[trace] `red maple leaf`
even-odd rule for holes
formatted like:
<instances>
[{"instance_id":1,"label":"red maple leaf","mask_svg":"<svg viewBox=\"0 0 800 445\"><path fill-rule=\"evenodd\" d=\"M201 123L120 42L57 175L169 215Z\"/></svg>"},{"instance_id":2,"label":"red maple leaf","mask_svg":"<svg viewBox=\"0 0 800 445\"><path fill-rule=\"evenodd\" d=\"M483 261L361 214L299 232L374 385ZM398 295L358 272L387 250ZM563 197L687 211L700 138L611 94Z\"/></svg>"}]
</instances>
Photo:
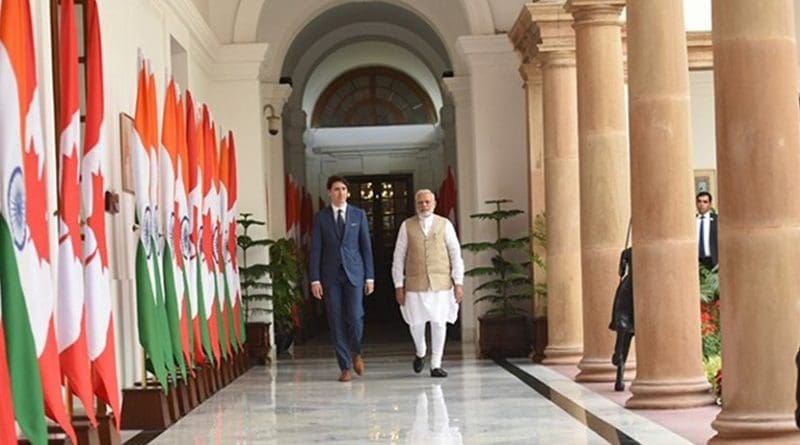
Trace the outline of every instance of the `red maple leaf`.
<instances>
[{"instance_id":1,"label":"red maple leaf","mask_svg":"<svg viewBox=\"0 0 800 445\"><path fill-rule=\"evenodd\" d=\"M87 224L93 232L97 243L97 251L100 255L102 269L108 269L108 254L105 229L105 218L104 179L102 173L96 174L92 173L92 213L87 219Z\"/></svg>"},{"instance_id":2,"label":"red maple leaf","mask_svg":"<svg viewBox=\"0 0 800 445\"><path fill-rule=\"evenodd\" d=\"M182 234L182 221L178 218L179 212L179 206L177 201L174 201L173 206L173 215L174 221L172 237L173 241L173 247L175 260L179 268L183 269L183 247L182 243L183 239Z\"/></svg>"},{"instance_id":3,"label":"red maple leaf","mask_svg":"<svg viewBox=\"0 0 800 445\"><path fill-rule=\"evenodd\" d=\"M49 242L47 228L46 187L44 175L40 175L39 168L39 157L31 140L29 145L29 149L24 152L25 185L27 198L26 201L26 214L28 225L30 229L32 241L37 252L37 256L42 260L49 263Z\"/></svg>"},{"instance_id":4,"label":"red maple leaf","mask_svg":"<svg viewBox=\"0 0 800 445\"><path fill-rule=\"evenodd\" d=\"M213 254L213 240L211 218L210 212L208 212L203 215L203 227L201 243L201 247L205 257L205 261L208 269L211 270L215 269Z\"/></svg>"},{"instance_id":5,"label":"red maple leaf","mask_svg":"<svg viewBox=\"0 0 800 445\"><path fill-rule=\"evenodd\" d=\"M81 261L80 214L80 187L78 173L78 156L77 151L74 146L70 156L62 156L62 178L61 176L59 211L60 217L66 227L66 232L60 236L60 242L67 238L72 245L73 253L77 261Z\"/></svg>"}]
</instances>

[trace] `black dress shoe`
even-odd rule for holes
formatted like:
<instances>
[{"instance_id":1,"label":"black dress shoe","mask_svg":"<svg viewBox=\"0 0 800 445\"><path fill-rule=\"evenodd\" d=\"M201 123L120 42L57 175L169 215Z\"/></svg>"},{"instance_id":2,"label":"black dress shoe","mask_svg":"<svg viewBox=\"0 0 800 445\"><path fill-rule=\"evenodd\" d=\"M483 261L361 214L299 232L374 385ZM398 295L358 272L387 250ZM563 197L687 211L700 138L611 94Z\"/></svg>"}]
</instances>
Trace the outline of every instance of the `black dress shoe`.
<instances>
[{"instance_id":1,"label":"black dress shoe","mask_svg":"<svg viewBox=\"0 0 800 445\"><path fill-rule=\"evenodd\" d=\"M434 368L436 369L431 369L430 373L431 377L436 377L443 378L448 376L447 372L441 368Z\"/></svg>"},{"instance_id":2,"label":"black dress shoe","mask_svg":"<svg viewBox=\"0 0 800 445\"><path fill-rule=\"evenodd\" d=\"M413 369L415 373L420 373L422 370L424 366L424 357L416 357L415 355L415 358L413 362Z\"/></svg>"}]
</instances>

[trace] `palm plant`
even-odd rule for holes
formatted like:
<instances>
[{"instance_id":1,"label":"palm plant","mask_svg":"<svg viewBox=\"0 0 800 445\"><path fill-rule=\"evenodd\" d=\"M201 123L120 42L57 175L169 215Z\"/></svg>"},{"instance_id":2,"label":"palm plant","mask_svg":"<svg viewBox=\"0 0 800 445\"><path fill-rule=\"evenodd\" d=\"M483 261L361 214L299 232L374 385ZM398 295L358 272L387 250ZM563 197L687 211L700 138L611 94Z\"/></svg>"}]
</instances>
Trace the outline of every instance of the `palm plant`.
<instances>
[{"instance_id":1,"label":"palm plant","mask_svg":"<svg viewBox=\"0 0 800 445\"><path fill-rule=\"evenodd\" d=\"M267 239L254 239L247 233L252 226L264 226L266 222L252 219L252 213L242 213L241 217L237 220L237 224L242 227L242 234L237 237L237 244L242 250L242 263L239 267L245 322L249 320L250 314L269 313L269 309L250 306L254 301L266 301L271 299L271 295L267 291L272 287L265 279L269 270L267 264L262 263L248 264L248 250L258 246L267 247L273 242Z\"/></svg>"},{"instance_id":2,"label":"palm plant","mask_svg":"<svg viewBox=\"0 0 800 445\"><path fill-rule=\"evenodd\" d=\"M496 235L495 240L463 244L463 249L476 253L491 252L490 265L481 266L470 269L465 274L472 277L483 277L487 280L475 288L474 293L485 293L474 301L475 303L486 301L492 304L486 315L509 317L524 313L517 303L531 299L532 285L529 272L530 262L514 262L509 257L515 252L527 252L530 241L529 236L513 239L502 236L502 223L507 220L523 213L520 209L504 209L503 205L513 201L508 199L486 200L487 204L496 206L493 211L486 213L477 213L469 216L473 219L495 221Z\"/></svg>"}]
</instances>

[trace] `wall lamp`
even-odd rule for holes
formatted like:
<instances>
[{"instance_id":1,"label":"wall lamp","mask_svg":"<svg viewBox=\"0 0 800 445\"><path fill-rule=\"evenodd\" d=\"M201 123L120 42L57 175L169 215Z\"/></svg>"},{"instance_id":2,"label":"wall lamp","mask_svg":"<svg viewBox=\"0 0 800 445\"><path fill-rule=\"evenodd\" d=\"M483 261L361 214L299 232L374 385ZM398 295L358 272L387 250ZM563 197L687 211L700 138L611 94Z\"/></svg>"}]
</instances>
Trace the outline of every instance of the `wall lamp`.
<instances>
[{"instance_id":1,"label":"wall lamp","mask_svg":"<svg viewBox=\"0 0 800 445\"><path fill-rule=\"evenodd\" d=\"M280 121L280 116L277 115L274 108L271 104L266 104L263 108L263 112L267 120L268 126L268 133L273 136L277 135L279 131Z\"/></svg>"}]
</instances>

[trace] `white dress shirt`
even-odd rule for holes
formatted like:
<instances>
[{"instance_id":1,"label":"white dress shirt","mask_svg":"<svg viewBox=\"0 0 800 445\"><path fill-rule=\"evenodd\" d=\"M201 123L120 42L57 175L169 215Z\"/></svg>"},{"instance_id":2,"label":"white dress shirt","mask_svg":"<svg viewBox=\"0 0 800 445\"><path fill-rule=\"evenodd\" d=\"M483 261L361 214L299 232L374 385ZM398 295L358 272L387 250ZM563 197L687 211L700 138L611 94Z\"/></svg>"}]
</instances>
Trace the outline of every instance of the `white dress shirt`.
<instances>
[{"instance_id":1,"label":"white dress shirt","mask_svg":"<svg viewBox=\"0 0 800 445\"><path fill-rule=\"evenodd\" d=\"M331 206L333 214L334 221L338 226L338 215L340 209L342 212L342 217L345 221L346 225L347 205L346 201L340 208L331 203ZM366 279L366 283L370 284L374 283L374 279ZM320 284L320 281L314 281L310 284Z\"/></svg>"},{"instance_id":2,"label":"white dress shirt","mask_svg":"<svg viewBox=\"0 0 800 445\"><path fill-rule=\"evenodd\" d=\"M464 264L461 255L461 248L454 228L452 224L449 220L445 219L445 241L449 256L451 265L451 277L456 285L463 285L464 277ZM408 238L406 224L406 220L400 226L393 256L392 273L393 280L396 288L404 287L405 276L404 274L405 260L408 248ZM423 233L426 237L430 231L434 219L431 215L426 217L419 217L420 222Z\"/></svg>"},{"instance_id":3,"label":"white dress shirt","mask_svg":"<svg viewBox=\"0 0 800 445\"><path fill-rule=\"evenodd\" d=\"M436 324L453 323L457 320L459 307L454 295L454 288L442 291L434 291L430 289L424 292L405 291L405 304L399 307L404 320L412 327L429 321ZM464 275L464 264L461 255L461 250L454 227L450 221L445 218L445 241L451 265L451 277L456 285L463 285ZM404 287L405 275L404 276L405 261L408 248L408 238L405 220L400 227L393 257L392 275L396 288ZM434 218L432 216L419 217L423 233L426 237L430 232ZM441 351L433 351L441 357Z\"/></svg>"},{"instance_id":4,"label":"white dress shirt","mask_svg":"<svg viewBox=\"0 0 800 445\"><path fill-rule=\"evenodd\" d=\"M710 229L712 217L711 211L704 214L697 215L696 220L696 231L699 244L700 237L701 219L703 222L703 240L704 242L702 247L703 251L703 256L706 257L711 256L710 241ZM698 254L700 247L698 244Z\"/></svg>"}]
</instances>

